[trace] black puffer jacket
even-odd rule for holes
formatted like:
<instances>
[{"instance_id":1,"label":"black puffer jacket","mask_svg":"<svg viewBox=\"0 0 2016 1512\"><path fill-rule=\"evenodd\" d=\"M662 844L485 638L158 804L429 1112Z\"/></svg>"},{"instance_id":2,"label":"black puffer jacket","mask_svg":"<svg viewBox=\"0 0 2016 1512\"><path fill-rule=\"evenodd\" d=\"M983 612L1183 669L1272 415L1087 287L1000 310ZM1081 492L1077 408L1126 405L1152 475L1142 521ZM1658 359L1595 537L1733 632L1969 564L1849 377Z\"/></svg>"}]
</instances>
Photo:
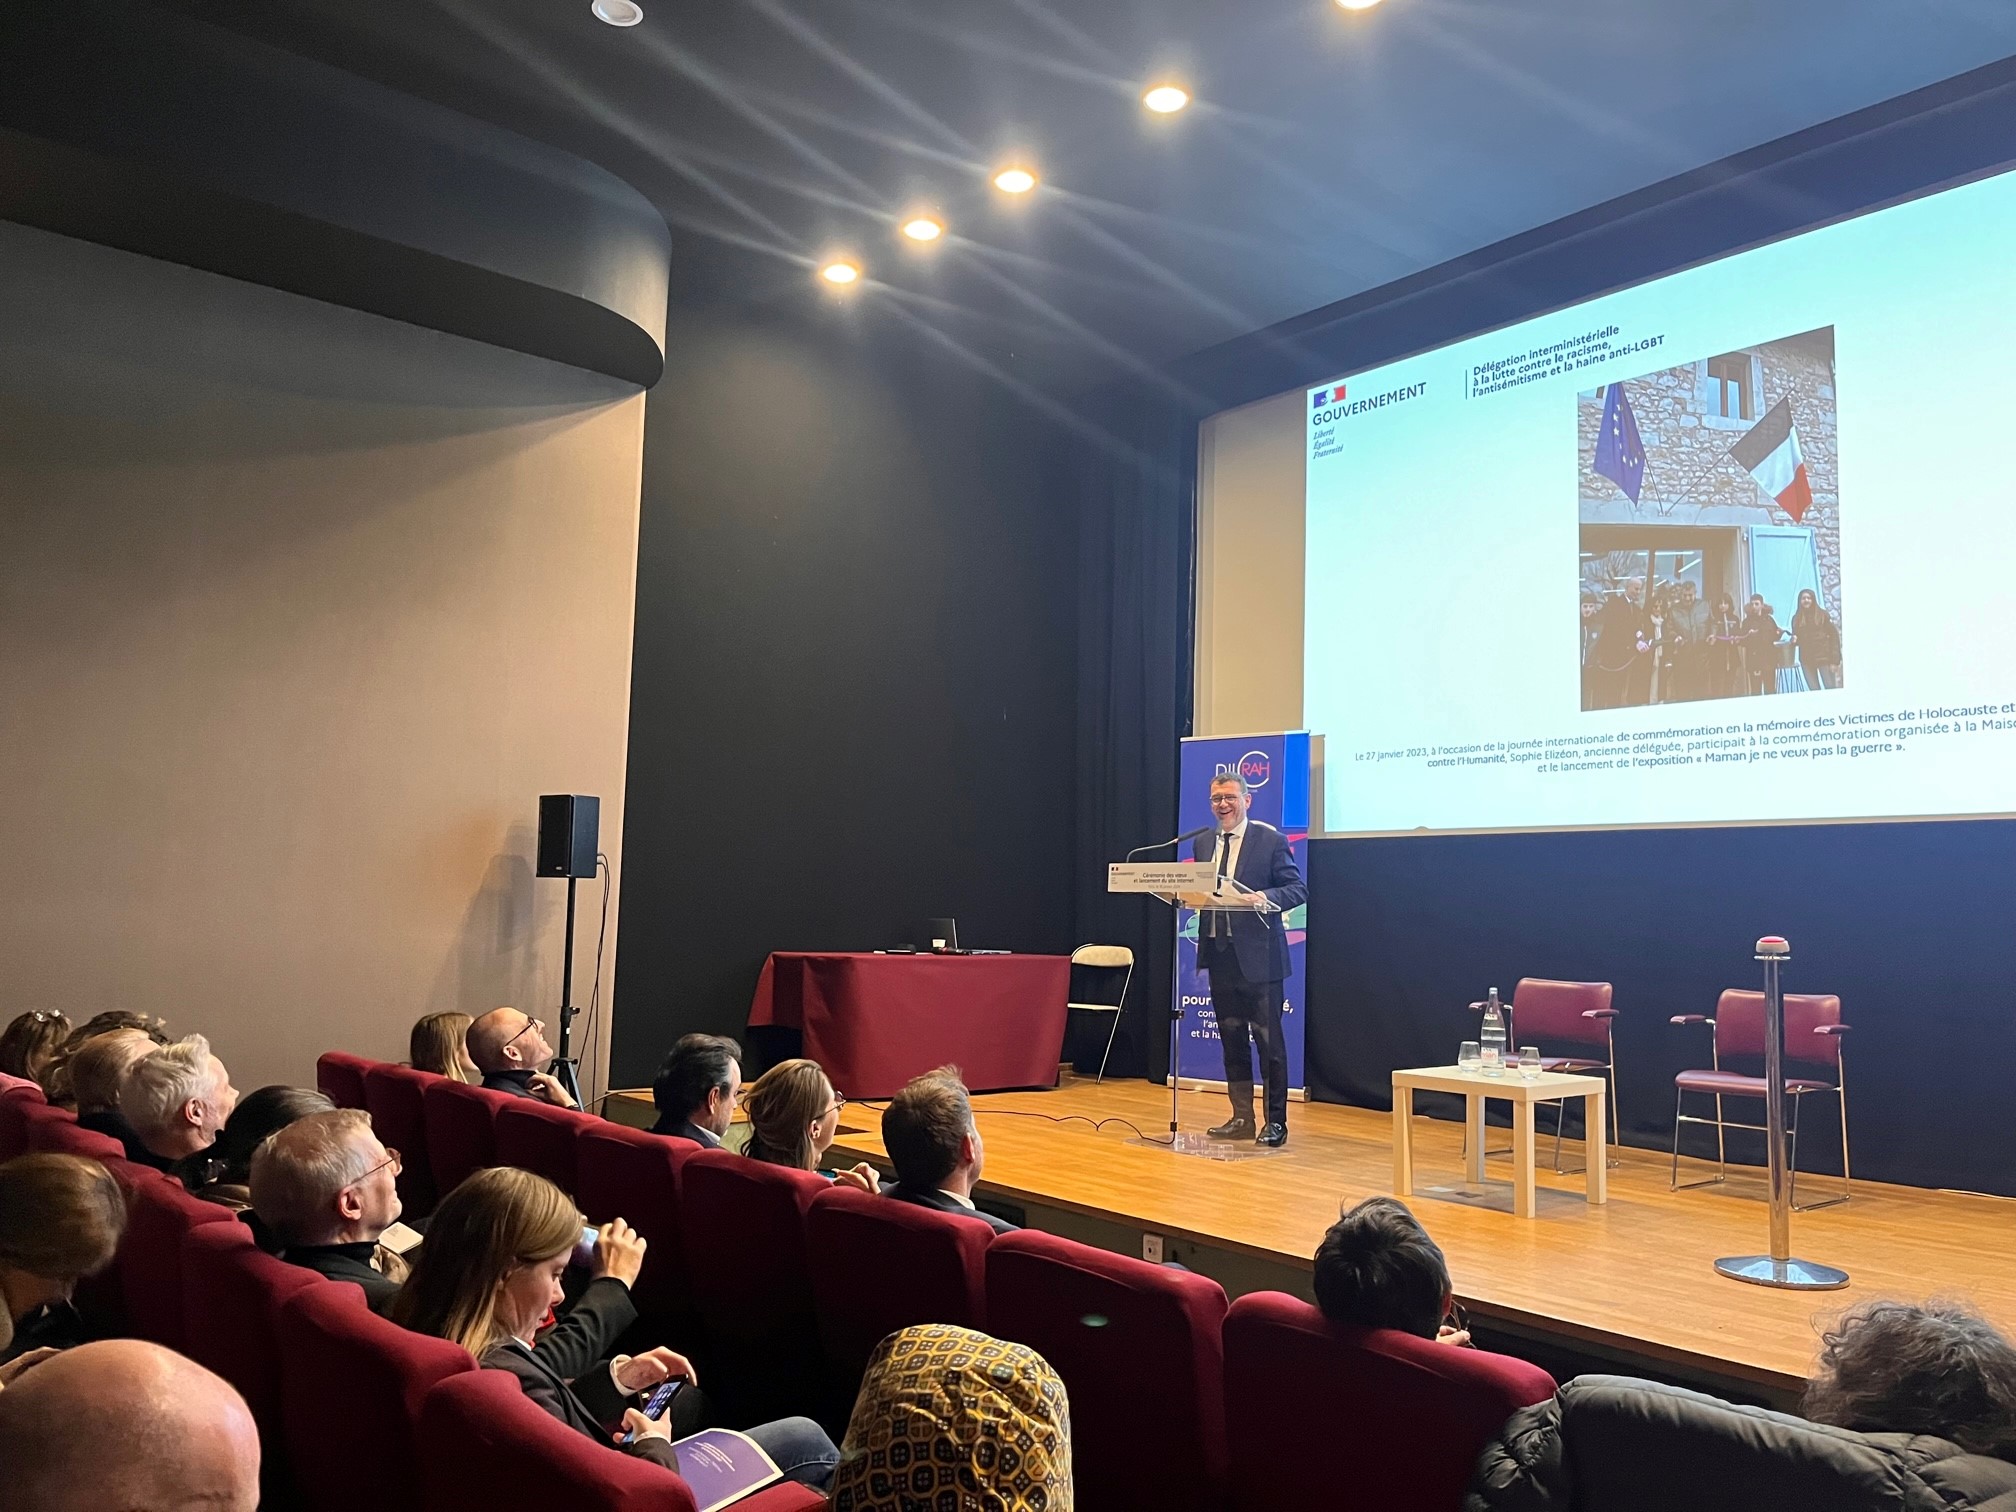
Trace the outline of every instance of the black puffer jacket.
<instances>
[{"instance_id":1,"label":"black puffer jacket","mask_svg":"<svg viewBox=\"0 0 2016 1512\"><path fill-rule=\"evenodd\" d=\"M1702 1394L1623 1377L1583 1376L1563 1387L1553 1399L1520 1411L1482 1455L1464 1512L1807 1512L1990 1512L2016 1512L2016 1463L1966 1453L1948 1440L1905 1434L1861 1434L1758 1408L1736 1406Z\"/></svg>"}]
</instances>

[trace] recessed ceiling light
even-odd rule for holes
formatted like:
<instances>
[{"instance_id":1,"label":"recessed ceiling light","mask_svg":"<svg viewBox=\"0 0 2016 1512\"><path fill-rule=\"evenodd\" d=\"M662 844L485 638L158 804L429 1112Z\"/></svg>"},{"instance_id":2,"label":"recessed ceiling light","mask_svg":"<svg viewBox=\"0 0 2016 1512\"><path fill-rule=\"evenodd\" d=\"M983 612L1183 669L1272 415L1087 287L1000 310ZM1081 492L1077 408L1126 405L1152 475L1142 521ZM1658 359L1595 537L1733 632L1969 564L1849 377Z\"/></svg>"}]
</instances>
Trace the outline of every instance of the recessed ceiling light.
<instances>
[{"instance_id":1,"label":"recessed ceiling light","mask_svg":"<svg viewBox=\"0 0 2016 1512\"><path fill-rule=\"evenodd\" d=\"M643 8L634 0L592 0L591 10L596 18L612 26L628 28L638 25L644 18Z\"/></svg>"},{"instance_id":2,"label":"recessed ceiling light","mask_svg":"<svg viewBox=\"0 0 2016 1512\"><path fill-rule=\"evenodd\" d=\"M819 269L820 276L824 281L837 286L844 286L854 284L861 276L861 270L858 264L848 259L840 258L828 262Z\"/></svg>"},{"instance_id":3,"label":"recessed ceiling light","mask_svg":"<svg viewBox=\"0 0 2016 1512\"><path fill-rule=\"evenodd\" d=\"M992 181L996 188L1007 194L1018 195L1030 192L1038 182L1036 175L1032 171L1022 167L1010 167L997 172Z\"/></svg>"},{"instance_id":4,"label":"recessed ceiling light","mask_svg":"<svg viewBox=\"0 0 2016 1512\"><path fill-rule=\"evenodd\" d=\"M1374 8L1381 0L1336 0L1337 5L1348 11L1363 11Z\"/></svg>"},{"instance_id":5,"label":"recessed ceiling light","mask_svg":"<svg viewBox=\"0 0 2016 1512\"><path fill-rule=\"evenodd\" d=\"M1142 96L1142 104L1152 112L1160 114L1173 114L1182 110L1191 102L1191 95L1186 89L1174 84L1164 83L1150 88Z\"/></svg>"},{"instance_id":6,"label":"recessed ceiling light","mask_svg":"<svg viewBox=\"0 0 2016 1512\"><path fill-rule=\"evenodd\" d=\"M918 215L904 222L900 228L904 236L914 241L923 242L935 241L943 235L945 228L939 220L930 215Z\"/></svg>"}]
</instances>

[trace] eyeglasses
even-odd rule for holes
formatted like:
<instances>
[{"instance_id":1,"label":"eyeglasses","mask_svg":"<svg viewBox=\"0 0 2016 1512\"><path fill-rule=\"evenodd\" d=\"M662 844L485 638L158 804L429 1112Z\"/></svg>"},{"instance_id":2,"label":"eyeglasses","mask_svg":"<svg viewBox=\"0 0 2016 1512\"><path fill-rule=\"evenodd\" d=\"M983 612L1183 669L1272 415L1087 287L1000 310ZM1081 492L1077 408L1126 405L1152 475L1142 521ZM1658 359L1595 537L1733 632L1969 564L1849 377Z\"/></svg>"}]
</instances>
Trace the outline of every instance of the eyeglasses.
<instances>
[{"instance_id":1,"label":"eyeglasses","mask_svg":"<svg viewBox=\"0 0 2016 1512\"><path fill-rule=\"evenodd\" d=\"M826 1111L828 1113L837 1114L844 1110L848 1103L848 1099L844 1096L836 1093L834 1101Z\"/></svg>"},{"instance_id":2,"label":"eyeglasses","mask_svg":"<svg viewBox=\"0 0 2016 1512\"><path fill-rule=\"evenodd\" d=\"M536 1028L542 1031L545 1027L544 1020L537 1018L531 1018L523 1028L504 1042L504 1048L512 1044L526 1033Z\"/></svg>"},{"instance_id":3,"label":"eyeglasses","mask_svg":"<svg viewBox=\"0 0 2016 1512\"><path fill-rule=\"evenodd\" d=\"M390 1147L386 1147L387 1159L369 1169L348 1185L353 1186L360 1185L381 1170L389 1166L396 1177L403 1172L403 1164L399 1151Z\"/></svg>"}]
</instances>

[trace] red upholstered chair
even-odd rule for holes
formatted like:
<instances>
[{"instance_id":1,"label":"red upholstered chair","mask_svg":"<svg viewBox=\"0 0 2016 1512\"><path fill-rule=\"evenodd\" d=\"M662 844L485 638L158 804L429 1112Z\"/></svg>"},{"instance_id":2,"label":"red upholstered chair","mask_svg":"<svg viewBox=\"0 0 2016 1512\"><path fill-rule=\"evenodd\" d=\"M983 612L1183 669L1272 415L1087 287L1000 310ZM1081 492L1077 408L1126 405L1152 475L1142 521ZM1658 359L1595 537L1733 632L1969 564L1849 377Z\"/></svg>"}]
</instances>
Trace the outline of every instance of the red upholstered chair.
<instances>
[{"instance_id":1,"label":"red upholstered chair","mask_svg":"<svg viewBox=\"0 0 2016 1512\"><path fill-rule=\"evenodd\" d=\"M0 1161L26 1151L28 1109L32 1106L43 1106L45 1101L40 1087L32 1081L0 1074Z\"/></svg>"},{"instance_id":2,"label":"red upholstered chair","mask_svg":"<svg viewBox=\"0 0 2016 1512\"><path fill-rule=\"evenodd\" d=\"M1841 1001L1837 995L1784 994L1783 1005L1786 1072L1785 1091L1791 1100L1789 1166L1794 1209L1803 1212L1847 1202L1851 1193L1848 1129L1845 1100L1845 1068L1841 1038L1850 1027L1841 1022ZM1760 1071L1765 1050L1765 1001L1762 992L1729 988L1720 995L1715 1016L1677 1015L1670 1020L1674 1025L1708 1025L1710 1032L1711 1068L1681 1071L1675 1078L1676 1100L1670 1187L1676 1190L1717 1183L1726 1179L1726 1129L1762 1131L1765 1126L1726 1119L1722 1100L1729 1096L1763 1099L1769 1086ZM1838 1194L1813 1203L1796 1202L1799 1110L1807 1096L1833 1095L1839 1111L1842 1182ZM1712 1124L1717 1131L1718 1167L1716 1176L1685 1184L1679 1181L1678 1139L1682 1123ZM1716 1116L1710 1118L1684 1112L1688 1093L1713 1095ZM1793 1067L1804 1067L1808 1074L1799 1076Z\"/></svg>"},{"instance_id":3,"label":"red upholstered chair","mask_svg":"<svg viewBox=\"0 0 2016 1512\"><path fill-rule=\"evenodd\" d=\"M621 1216L647 1240L646 1260L631 1295L655 1342L666 1343L693 1357L706 1379L705 1338L699 1330L686 1261L678 1178L682 1167L701 1147L687 1140L656 1135L603 1120L584 1120L576 1127L576 1199L590 1223L600 1224Z\"/></svg>"},{"instance_id":4,"label":"red upholstered chair","mask_svg":"<svg viewBox=\"0 0 2016 1512\"><path fill-rule=\"evenodd\" d=\"M576 1133L592 1116L527 1099L509 1097L495 1112L496 1164L522 1168L547 1178L572 1196L576 1190Z\"/></svg>"},{"instance_id":5,"label":"red upholstered chair","mask_svg":"<svg viewBox=\"0 0 2016 1512\"><path fill-rule=\"evenodd\" d=\"M422 1093L427 1154L438 1196L445 1196L469 1174L497 1164L494 1122L497 1109L514 1100L505 1093L493 1092L443 1077L429 1082Z\"/></svg>"},{"instance_id":6,"label":"red upholstered chair","mask_svg":"<svg viewBox=\"0 0 2016 1512\"><path fill-rule=\"evenodd\" d=\"M128 1192L128 1222L115 1263L121 1299L128 1323L139 1336L187 1354L182 1256L186 1237L195 1227L226 1222L238 1225L235 1211L191 1196L177 1182L166 1178L152 1181L137 1179Z\"/></svg>"},{"instance_id":7,"label":"red upholstered chair","mask_svg":"<svg viewBox=\"0 0 2016 1512\"><path fill-rule=\"evenodd\" d=\"M825 1408L824 1376L804 1224L805 1211L832 1183L817 1174L764 1163L724 1151L695 1152L680 1168L680 1207L688 1270L703 1327L706 1362L702 1383L728 1426L742 1426L792 1414L821 1415Z\"/></svg>"},{"instance_id":8,"label":"red upholstered chair","mask_svg":"<svg viewBox=\"0 0 2016 1512\"><path fill-rule=\"evenodd\" d=\"M1542 1050L1541 1069L1552 1072L1591 1073L1606 1077L1611 1148L1617 1148L1621 1123L1617 1102L1613 1024L1618 1012L1612 1007L1613 985L1606 982L1577 982L1522 978L1515 986L1510 1025L1514 1048L1534 1044ZM1560 1172L1562 1126L1568 1100L1553 1102L1556 1125L1554 1168Z\"/></svg>"},{"instance_id":9,"label":"red upholstered chair","mask_svg":"<svg viewBox=\"0 0 2016 1512\"><path fill-rule=\"evenodd\" d=\"M990 1333L1034 1348L1059 1372L1070 1397L1074 1473L1079 1505L1089 1508L1221 1509L1225 1503L1227 1462L1221 1329L1228 1302L1218 1283L1195 1273L1147 1263L1040 1232L1024 1231L994 1237L986 1257L987 1315ZM1351 1481L1347 1470L1333 1465L1332 1502ZM1319 1438L1309 1452L1323 1453Z\"/></svg>"},{"instance_id":10,"label":"red upholstered chair","mask_svg":"<svg viewBox=\"0 0 2016 1512\"><path fill-rule=\"evenodd\" d=\"M504 1372L479 1370L447 1378L429 1390L421 1411L419 1447L429 1506L443 1508L469 1507L504 1512L696 1512L693 1491L681 1477L652 1463L598 1445L529 1402L515 1379ZM809 1512L826 1507L826 1499L801 1486L788 1483L771 1487L735 1503L736 1512Z\"/></svg>"},{"instance_id":11,"label":"red upholstered chair","mask_svg":"<svg viewBox=\"0 0 2016 1512\"><path fill-rule=\"evenodd\" d=\"M994 1234L985 1222L931 1210L836 1184L815 1197L807 1216L807 1236L820 1335L835 1391L851 1405L871 1351L889 1333L916 1324L951 1324L985 1331L986 1252Z\"/></svg>"},{"instance_id":12,"label":"red upholstered chair","mask_svg":"<svg viewBox=\"0 0 2016 1512\"><path fill-rule=\"evenodd\" d=\"M365 1075L377 1062L341 1051L331 1051L319 1056L317 1063L317 1088L341 1108L365 1108Z\"/></svg>"},{"instance_id":13,"label":"red upholstered chair","mask_svg":"<svg viewBox=\"0 0 2016 1512\"><path fill-rule=\"evenodd\" d=\"M402 1163L397 1185L407 1218L430 1214L438 1197L428 1150L423 1093L429 1084L444 1078L408 1067L382 1063L371 1066L364 1078L364 1105L371 1118L374 1131L382 1143L401 1152Z\"/></svg>"},{"instance_id":14,"label":"red upholstered chair","mask_svg":"<svg viewBox=\"0 0 2016 1512\"><path fill-rule=\"evenodd\" d=\"M1479 1454L1515 1410L1551 1397L1556 1384L1543 1370L1510 1357L1441 1345L1400 1332L1331 1325L1314 1306L1280 1293L1260 1292L1235 1300L1224 1319L1224 1360L1233 1507L1241 1512L1338 1505L1448 1512L1458 1509Z\"/></svg>"},{"instance_id":15,"label":"red upholstered chair","mask_svg":"<svg viewBox=\"0 0 2016 1512\"><path fill-rule=\"evenodd\" d=\"M359 1287L331 1284L302 1289L279 1308L277 1334L283 1365L281 1391L284 1442L306 1506L316 1512L353 1512L365 1506L385 1512L415 1512L442 1505L426 1497L416 1441L421 1408L428 1391L442 1378L477 1369L474 1359L457 1344L408 1331L370 1312ZM470 1505L458 1498L444 1505Z\"/></svg>"},{"instance_id":16,"label":"red upholstered chair","mask_svg":"<svg viewBox=\"0 0 2016 1512\"><path fill-rule=\"evenodd\" d=\"M81 1127L68 1111L49 1108L43 1115L31 1117L28 1127L29 1150L77 1155L102 1161L125 1158L125 1147L118 1139Z\"/></svg>"},{"instance_id":17,"label":"red upholstered chair","mask_svg":"<svg viewBox=\"0 0 2016 1512\"><path fill-rule=\"evenodd\" d=\"M281 1397L282 1364L276 1331L279 1308L302 1289L334 1285L306 1268L288 1264L256 1248L248 1228L242 1223L201 1225L189 1231L183 1244L184 1314L189 1356L229 1381L245 1399L258 1425L262 1447L262 1506L294 1506L297 1499L285 1450Z\"/></svg>"}]
</instances>

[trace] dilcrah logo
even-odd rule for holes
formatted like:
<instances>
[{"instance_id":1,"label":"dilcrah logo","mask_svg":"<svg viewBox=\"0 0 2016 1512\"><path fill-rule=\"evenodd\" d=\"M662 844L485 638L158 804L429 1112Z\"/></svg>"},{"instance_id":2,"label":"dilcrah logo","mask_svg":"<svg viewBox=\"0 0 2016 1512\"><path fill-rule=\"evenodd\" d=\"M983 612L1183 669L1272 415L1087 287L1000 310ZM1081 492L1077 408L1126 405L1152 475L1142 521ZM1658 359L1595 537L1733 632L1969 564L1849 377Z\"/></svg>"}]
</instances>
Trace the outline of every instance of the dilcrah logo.
<instances>
[{"instance_id":1,"label":"dilcrah logo","mask_svg":"<svg viewBox=\"0 0 2016 1512\"><path fill-rule=\"evenodd\" d=\"M1319 425L1327 424L1371 410L1417 398L1425 392L1426 380L1417 382L1354 401L1346 402L1344 385L1338 385L1331 389L1316 391L1312 422Z\"/></svg>"},{"instance_id":2,"label":"dilcrah logo","mask_svg":"<svg viewBox=\"0 0 2016 1512\"><path fill-rule=\"evenodd\" d=\"M1253 750L1240 757L1236 764L1219 763L1216 770L1220 776L1235 773L1244 778L1248 789L1258 789L1265 786L1271 777L1271 757L1263 750Z\"/></svg>"},{"instance_id":3,"label":"dilcrah logo","mask_svg":"<svg viewBox=\"0 0 2016 1512\"><path fill-rule=\"evenodd\" d=\"M1317 390L1312 394L1312 408L1319 409L1331 403L1343 404L1346 397L1346 385L1339 384L1334 386Z\"/></svg>"}]
</instances>

